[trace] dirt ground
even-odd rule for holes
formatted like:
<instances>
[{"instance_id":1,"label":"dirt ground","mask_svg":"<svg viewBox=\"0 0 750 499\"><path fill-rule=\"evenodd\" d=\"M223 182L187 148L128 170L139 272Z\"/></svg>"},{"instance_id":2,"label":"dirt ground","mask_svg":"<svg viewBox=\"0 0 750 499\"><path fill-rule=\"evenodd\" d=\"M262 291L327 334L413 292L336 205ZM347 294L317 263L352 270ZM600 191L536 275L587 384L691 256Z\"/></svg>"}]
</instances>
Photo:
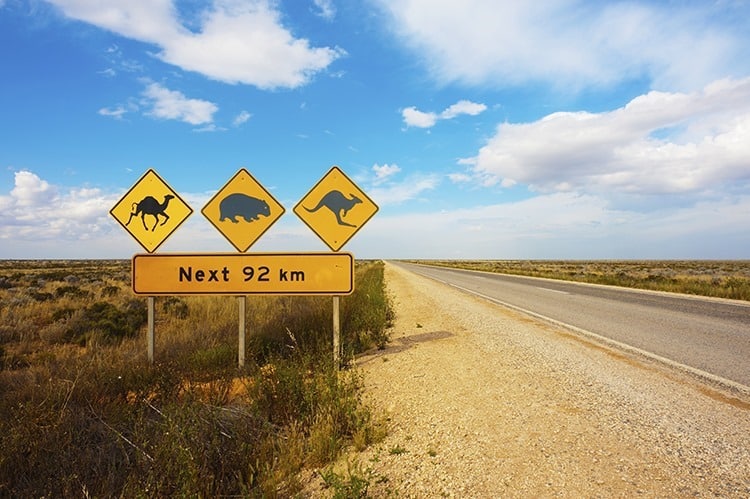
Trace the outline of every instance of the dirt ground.
<instances>
[{"instance_id":1,"label":"dirt ground","mask_svg":"<svg viewBox=\"0 0 750 499\"><path fill-rule=\"evenodd\" d=\"M357 368L363 372L368 402L388 416L388 435L384 441L360 453L354 451L342 459L339 470L355 464L369 477L369 497L479 497L750 497L750 399L745 395L712 387L686 374L588 342L568 331L487 302L388 264L385 277L397 311L390 346L357 359ZM306 490L311 497L327 497L333 493L318 480Z\"/></svg>"}]
</instances>

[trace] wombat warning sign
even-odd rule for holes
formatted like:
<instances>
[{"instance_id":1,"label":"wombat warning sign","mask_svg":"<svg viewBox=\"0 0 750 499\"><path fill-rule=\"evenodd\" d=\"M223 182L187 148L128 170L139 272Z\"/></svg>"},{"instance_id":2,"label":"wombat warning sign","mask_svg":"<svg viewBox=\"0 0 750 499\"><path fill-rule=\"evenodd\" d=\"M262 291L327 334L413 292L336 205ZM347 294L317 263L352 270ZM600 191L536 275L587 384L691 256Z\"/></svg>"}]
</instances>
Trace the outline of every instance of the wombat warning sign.
<instances>
[{"instance_id":1,"label":"wombat warning sign","mask_svg":"<svg viewBox=\"0 0 750 499\"><path fill-rule=\"evenodd\" d=\"M214 196L202 209L203 214L227 239L239 252L246 252L254 242L258 240L283 214L285 210L261 184L253 178L247 170L243 168L238 171Z\"/></svg>"}]
</instances>

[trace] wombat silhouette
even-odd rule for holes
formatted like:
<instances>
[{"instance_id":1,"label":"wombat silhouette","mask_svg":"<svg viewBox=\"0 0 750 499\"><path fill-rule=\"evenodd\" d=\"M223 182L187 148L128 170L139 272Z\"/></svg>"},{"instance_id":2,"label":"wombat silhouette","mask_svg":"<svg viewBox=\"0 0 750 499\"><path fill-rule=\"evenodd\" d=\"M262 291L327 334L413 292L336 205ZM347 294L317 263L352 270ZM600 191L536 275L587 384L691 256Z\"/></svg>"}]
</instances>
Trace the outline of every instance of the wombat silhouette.
<instances>
[{"instance_id":1,"label":"wombat silhouette","mask_svg":"<svg viewBox=\"0 0 750 499\"><path fill-rule=\"evenodd\" d=\"M362 203L361 199L350 193L351 199L348 198L338 190L332 190L323 196L317 205L313 209L302 206L309 212L315 212L324 207L328 208L335 216L338 224L343 226L352 227L357 227L342 220L347 214L356 204Z\"/></svg>"},{"instance_id":2,"label":"wombat silhouette","mask_svg":"<svg viewBox=\"0 0 750 499\"><path fill-rule=\"evenodd\" d=\"M155 222L151 231L154 231L159 221L159 214L165 217L161 225L163 225L169 220L169 216L165 212L170 200L174 198L170 193L164 196L164 203L159 203L153 196L147 196L137 203L133 203L128 221L125 225L129 225L133 217L140 214L142 221L145 230L149 230L145 221L145 215L148 214L154 216Z\"/></svg>"},{"instance_id":3,"label":"wombat silhouette","mask_svg":"<svg viewBox=\"0 0 750 499\"><path fill-rule=\"evenodd\" d=\"M239 223L238 216L244 218L248 223L258 219L261 215L266 216L270 216L270 208L266 201L246 195L242 193L234 193L225 197L220 203L220 216L219 221L223 221L228 218L234 223Z\"/></svg>"}]
</instances>

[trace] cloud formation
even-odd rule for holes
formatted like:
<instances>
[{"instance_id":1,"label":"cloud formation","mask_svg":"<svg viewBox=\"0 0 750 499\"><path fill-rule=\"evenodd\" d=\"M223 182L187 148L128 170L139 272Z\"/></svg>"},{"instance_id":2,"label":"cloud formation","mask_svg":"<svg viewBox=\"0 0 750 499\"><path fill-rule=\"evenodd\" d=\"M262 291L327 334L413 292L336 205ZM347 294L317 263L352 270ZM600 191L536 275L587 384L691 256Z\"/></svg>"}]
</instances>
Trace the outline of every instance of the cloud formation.
<instances>
[{"instance_id":1,"label":"cloud formation","mask_svg":"<svg viewBox=\"0 0 750 499\"><path fill-rule=\"evenodd\" d=\"M687 194L705 194L721 186L746 185L750 182L750 139L750 78L742 80L723 80L710 84L700 91L688 93L651 92L633 99L623 107L602 113L580 112L557 112L530 123L503 123L476 156L461 161L470 166L469 176L485 185L504 185L525 184L540 192L566 191L642 195ZM459 175L453 179L467 180Z\"/></svg>"},{"instance_id":2,"label":"cloud formation","mask_svg":"<svg viewBox=\"0 0 750 499\"><path fill-rule=\"evenodd\" d=\"M243 110L234 118L232 124L236 127L240 126L248 121L252 116L252 114L244 110Z\"/></svg>"},{"instance_id":3,"label":"cloud formation","mask_svg":"<svg viewBox=\"0 0 750 499\"><path fill-rule=\"evenodd\" d=\"M386 181L392 176L396 174L402 170L398 165L394 164L391 165L387 164L380 165L376 164L372 168L375 174L375 179L373 183L376 185L381 184Z\"/></svg>"},{"instance_id":4,"label":"cloud formation","mask_svg":"<svg viewBox=\"0 0 750 499\"><path fill-rule=\"evenodd\" d=\"M143 93L150 109L147 114L157 118L179 120L194 125L205 125L213 122L213 114L219 109L213 102L188 98L179 91L170 90L163 86L156 83L149 83Z\"/></svg>"},{"instance_id":5,"label":"cloud formation","mask_svg":"<svg viewBox=\"0 0 750 499\"><path fill-rule=\"evenodd\" d=\"M83 188L63 189L51 184L34 173L27 170L21 170L14 173L14 186L8 195L0 195L0 240L11 241L19 245L21 240L30 240L36 242L47 240L73 241L88 240L108 231L106 220L109 208L114 204L114 197L107 197L100 190ZM10 257L20 258L20 254L11 255Z\"/></svg>"},{"instance_id":6,"label":"cloud formation","mask_svg":"<svg viewBox=\"0 0 750 499\"><path fill-rule=\"evenodd\" d=\"M47 0L61 9L66 16L106 29L122 36L157 46L160 51L155 55L165 62L189 71L194 71L221 82L248 84L264 89L283 87L293 88L306 84L314 74L325 69L345 53L340 48L311 47L308 40L294 37L282 24L280 15L270 0L214 0L210 8L198 15L196 29L187 29L173 0L100 0L93 2L82 0ZM318 2L322 10L328 2Z\"/></svg>"},{"instance_id":7,"label":"cloud formation","mask_svg":"<svg viewBox=\"0 0 750 499\"><path fill-rule=\"evenodd\" d=\"M382 170L376 170L376 178L373 182L373 187L368 190L368 194L379 206L394 205L421 198L420 197L424 192L433 190L440 184L440 177L435 174L413 174L400 181L396 181L392 177L398 171L392 170ZM383 172L388 172L384 177Z\"/></svg>"},{"instance_id":8,"label":"cloud formation","mask_svg":"<svg viewBox=\"0 0 750 499\"><path fill-rule=\"evenodd\" d=\"M314 5L317 9L317 14L321 17L327 20L333 20L336 14L336 9L333 0L313 0Z\"/></svg>"},{"instance_id":9,"label":"cloud formation","mask_svg":"<svg viewBox=\"0 0 750 499\"><path fill-rule=\"evenodd\" d=\"M393 29L418 54L439 81L506 87L532 82L541 82L569 90L610 85L647 76L655 88L666 90L694 90L717 78L745 75L750 67L750 63L744 53L748 35L740 23L734 23L734 31L718 20L736 16L732 2L690 2L666 5L635 2L581 2L577 0L506 1L480 0L376 0L391 17Z\"/></svg>"},{"instance_id":10,"label":"cloud formation","mask_svg":"<svg viewBox=\"0 0 750 499\"><path fill-rule=\"evenodd\" d=\"M611 207L607 200L597 196L563 192L538 195L532 198L461 209L402 214L381 213L372 220L354 243L382 258L397 258L578 259L625 258L660 259L745 258L750 239L750 232L737 230L750 217L750 196L702 202L694 206L666 207L650 213ZM394 231L393 227L404 227L402 231Z\"/></svg>"},{"instance_id":11,"label":"cloud formation","mask_svg":"<svg viewBox=\"0 0 750 499\"><path fill-rule=\"evenodd\" d=\"M109 107L101 108L98 112L99 115L111 117L115 119L120 120L128 111L121 105L114 108L107 108Z\"/></svg>"},{"instance_id":12,"label":"cloud formation","mask_svg":"<svg viewBox=\"0 0 750 499\"><path fill-rule=\"evenodd\" d=\"M449 120L463 114L474 116L483 112L487 109L486 105L465 100L461 100L447 108L442 113L424 112L419 110L413 106L402 110L402 117L406 125L411 127L430 128L434 126L438 120Z\"/></svg>"}]
</instances>

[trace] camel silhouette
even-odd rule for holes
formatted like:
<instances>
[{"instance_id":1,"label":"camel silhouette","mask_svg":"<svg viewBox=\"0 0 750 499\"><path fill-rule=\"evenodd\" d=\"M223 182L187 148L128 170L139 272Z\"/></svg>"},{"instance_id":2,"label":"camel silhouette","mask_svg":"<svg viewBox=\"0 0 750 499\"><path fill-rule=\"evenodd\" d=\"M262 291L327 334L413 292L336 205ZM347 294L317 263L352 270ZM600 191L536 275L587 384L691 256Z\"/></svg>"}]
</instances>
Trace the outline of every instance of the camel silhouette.
<instances>
[{"instance_id":1,"label":"camel silhouette","mask_svg":"<svg viewBox=\"0 0 750 499\"><path fill-rule=\"evenodd\" d=\"M169 219L169 217L165 211L170 200L174 198L174 196L170 194L164 195L164 202L160 204L153 196L147 196L137 203L134 202L132 206L132 210L126 226L130 223L133 217L140 214L145 230L149 230L145 221L145 215L148 214L154 216L155 222L151 230L154 231L159 221L159 214L165 217L161 225L164 225Z\"/></svg>"}]
</instances>

